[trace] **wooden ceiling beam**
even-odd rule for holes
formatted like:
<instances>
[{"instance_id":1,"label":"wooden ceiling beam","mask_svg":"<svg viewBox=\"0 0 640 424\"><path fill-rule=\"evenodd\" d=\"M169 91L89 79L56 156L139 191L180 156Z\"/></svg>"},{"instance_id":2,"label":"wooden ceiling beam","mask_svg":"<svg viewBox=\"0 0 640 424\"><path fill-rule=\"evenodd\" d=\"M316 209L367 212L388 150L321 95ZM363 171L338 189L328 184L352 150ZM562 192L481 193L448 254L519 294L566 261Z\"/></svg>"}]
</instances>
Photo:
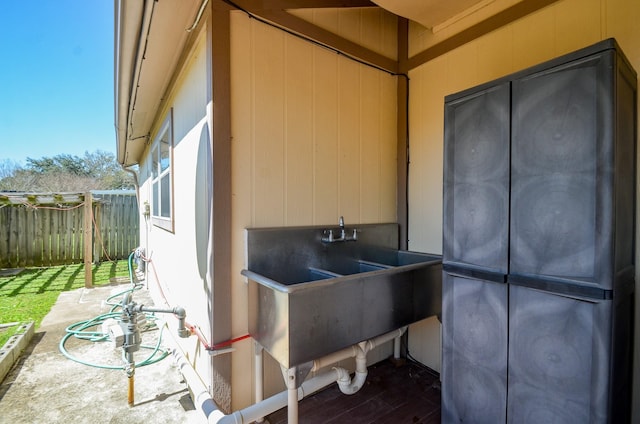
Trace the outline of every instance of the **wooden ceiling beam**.
<instances>
[{"instance_id":1,"label":"wooden ceiling beam","mask_svg":"<svg viewBox=\"0 0 640 424\"><path fill-rule=\"evenodd\" d=\"M367 63L390 73L398 73L398 62L329 31L291 14L281 8L284 4L291 5L303 2L307 7L311 4L317 6L321 4L335 6L346 3L353 5L370 4L377 7L367 0L257 0L221 0L233 7L250 14L286 31L296 34L333 49L345 55ZM275 8L264 9L265 6ZM275 7L276 3L280 6Z\"/></svg>"},{"instance_id":2,"label":"wooden ceiling beam","mask_svg":"<svg viewBox=\"0 0 640 424\"><path fill-rule=\"evenodd\" d=\"M398 62L344 38L284 11L262 11L261 17L294 33L300 34L321 44L332 48L346 55L360 60L386 71L394 74L398 72Z\"/></svg>"},{"instance_id":3,"label":"wooden ceiling beam","mask_svg":"<svg viewBox=\"0 0 640 424\"><path fill-rule=\"evenodd\" d=\"M497 13L474 25L432 46L410 58L406 62L401 65L401 68L409 70L413 69L448 52L480 37L550 5L558 0L524 0L513 5L502 11Z\"/></svg>"},{"instance_id":4,"label":"wooden ceiling beam","mask_svg":"<svg viewBox=\"0 0 640 424\"><path fill-rule=\"evenodd\" d=\"M245 0L239 1L231 0L227 2L233 6L235 4L251 11L272 10L304 9L309 8L340 8L363 7L379 7L369 0Z\"/></svg>"}]
</instances>

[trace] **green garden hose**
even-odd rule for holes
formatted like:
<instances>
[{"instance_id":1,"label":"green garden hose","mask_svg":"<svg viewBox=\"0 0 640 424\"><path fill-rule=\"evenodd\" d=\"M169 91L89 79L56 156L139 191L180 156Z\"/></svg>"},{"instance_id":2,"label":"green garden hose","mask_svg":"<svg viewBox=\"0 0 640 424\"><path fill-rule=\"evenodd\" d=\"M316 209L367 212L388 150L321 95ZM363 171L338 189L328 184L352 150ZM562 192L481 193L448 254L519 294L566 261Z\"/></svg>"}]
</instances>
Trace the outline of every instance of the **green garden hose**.
<instances>
[{"instance_id":1,"label":"green garden hose","mask_svg":"<svg viewBox=\"0 0 640 424\"><path fill-rule=\"evenodd\" d=\"M79 363L89 366L106 369L114 369L123 370L129 365L125 364L121 366L93 363L79 358L70 354L65 347L65 344L72 336L78 339L93 342L99 342L108 341L109 337L108 333L94 330L104 323L107 319L117 319L122 315L115 311L118 307L122 307L120 303L112 303L114 298L121 297L127 293L139 290L142 286L134 282L132 260L134 253L130 253L128 260L129 276L131 284L130 288L115 294L106 299L106 303L112 306L111 311L97 316L88 320L80 321L70 325L65 329L66 333L59 343L59 350L67 358ZM139 367L156 363L168 356L169 352L161 347L162 336L166 323L160 326L160 332L157 342L154 346L146 345L139 345L143 348L152 350L149 356L143 360L135 363L135 367ZM153 314L145 314L148 321L155 321L157 317ZM123 359L126 364L125 356L123 351Z\"/></svg>"}]
</instances>

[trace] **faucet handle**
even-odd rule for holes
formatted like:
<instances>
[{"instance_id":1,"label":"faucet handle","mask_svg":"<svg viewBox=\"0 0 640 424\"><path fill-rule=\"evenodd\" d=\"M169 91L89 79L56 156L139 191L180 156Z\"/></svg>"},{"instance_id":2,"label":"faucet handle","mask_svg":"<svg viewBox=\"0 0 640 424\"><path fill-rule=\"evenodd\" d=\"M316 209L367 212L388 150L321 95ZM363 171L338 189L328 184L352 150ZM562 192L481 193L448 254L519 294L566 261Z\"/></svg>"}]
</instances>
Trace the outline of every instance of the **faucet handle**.
<instances>
[{"instance_id":1,"label":"faucet handle","mask_svg":"<svg viewBox=\"0 0 640 424\"><path fill-rule=\"evenodd\" d=\"M340 228L344 228L344 220L343 216L340 216L339 220L339 224L338 222Z\"/></svg>"},{"instance_id":2,"label":"faucet handle","mask_svg":"<svg viewBox=\"0 0 640 424\"><path fill-rule=\"evenodd\" d=\"M334 241L333 230L329 229L325 230L324 231L325 237L322 238L323 243L324 242L328 242L330 243Z\"/></svg>"}]
</instances>

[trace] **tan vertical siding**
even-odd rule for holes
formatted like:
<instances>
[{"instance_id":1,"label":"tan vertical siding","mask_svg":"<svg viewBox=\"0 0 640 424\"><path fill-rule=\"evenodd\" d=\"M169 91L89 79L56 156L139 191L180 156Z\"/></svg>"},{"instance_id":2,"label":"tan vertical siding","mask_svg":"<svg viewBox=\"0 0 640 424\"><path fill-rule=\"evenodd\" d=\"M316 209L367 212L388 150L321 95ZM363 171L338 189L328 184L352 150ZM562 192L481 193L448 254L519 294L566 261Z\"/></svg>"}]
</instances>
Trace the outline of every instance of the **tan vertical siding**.
<instances>
[{"instance_id":1,"label":"tan vertical siding","mask_svg":"<svg viewBox=\"0 0 640 424\"><path fill-rule=\"evenodd\" d=\"M284 129L285 151L284 164L285 179L284 220L290 225L304 225L313 214L313 174L308 171L313 169L313 138L309 136L308 130L313 124L313 82L310 77L313 64L313 54L306 42L297 39L287 38L285 42L285 55L288 59L285 68L284 80L289 82L284 86Z\"/></svg>"},{"instance_id":2,"label":"tan vertical siding","mask_svg":"<svg viewBox=\"0 0 640 424\"><path fill-rule=\"evenodd\" d=\"M338 59L335 55L325 51L316 51L314 47L312 80L314 87L313 110L314 121L309 135L313 137L314 149L314 165L313 169L314 185L314 206L313 223L330 223L336 221L338 213L338 160L337 156L339 143L338 136L338 81L337 77Z\"/></svg>"},{"instance_id":3,"label":"tan vertical siding","mask_svg":"<svg viewBox=\"0 0 640 424\"><path fill-rule=\"evenodd\" d=\"M254 155L254 180L252 180L254 201L256 206L255 225L260 226L268 225L272 226L283 225L284 207L284 89L284 43L282 31L262 25L258 29L262 32L253 38L253 60L249 82L253 88L252 97L252 124L253 129L252 140Z\"/></svg>"},{"instance_id":4,"label":"tan vertical siding","mask_svg":"<svg viewBox=\"0 0 640 424\"><path fill-rule=\"evenodd\" d=\"M344 9L332 8L324 9L306 9L290 10L289 12L294 15L373 51L393 59L397 59L397 16L380 8L348 8Z\"/></svg>"},{"instance_id":5,"label":"tan vertical siding","mask_svg":"<svg viewBox=\"0 0 640 424\"><path fill-rule=\"evenodd\" d=\"M243 230L248 227L315 225L335 225L342 214L348 224L396 221L396 77L350 60L333 52L251 19L240 13L232 13L232 56L232 128L233 252L232 256L234 333L247 332L247 309L246 284L240 272L244 267L245 250ZM248 343L238 346L233 362L233 404L239 407L251 403L252 374L246 365L252 361L253 348ZM350 36L362 36L362 28L373 23L362 23L360 15L346 17L337 12L337 31L349 30ZM266 364L267 393L283 389L279 367L270 359ZM354 30L352 19L359 21ZM383 36L375 42L384 44ZM378 31L369 28L365 33Z\"/></svg>"},{"instance_id":6,"label":"tan vertical siding","mask_svg":"<svg viewBox=\"0 0 640 424\"><path fill-rule=\"evenodd\" d=\"M352 169L361 169L364 158L361 154L360 127L353 124L362 120L361 100L359 96L360 89L360 71L361 65L348 61L342 61L340 65L339 82L340 88L338 102L339 111L338 120L339 150L338 161L340 166L338 179L340 197L338 202L340 213L347 217L358 217L362 205L359 193L363 182L361 174L353 175Z\"/></svg>"}]
</instances>

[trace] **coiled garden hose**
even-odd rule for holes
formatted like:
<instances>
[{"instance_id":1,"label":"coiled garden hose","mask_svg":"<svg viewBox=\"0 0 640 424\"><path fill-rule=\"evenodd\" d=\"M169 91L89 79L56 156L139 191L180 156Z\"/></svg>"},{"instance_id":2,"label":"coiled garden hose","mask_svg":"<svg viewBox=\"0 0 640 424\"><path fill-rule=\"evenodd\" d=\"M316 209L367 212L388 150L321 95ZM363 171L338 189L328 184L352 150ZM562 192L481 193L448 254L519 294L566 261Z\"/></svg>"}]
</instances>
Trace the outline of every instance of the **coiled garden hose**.
<instances>
[{"instance_id":1,"label":"coiled garden hose","mask_svg":"<svg viewBox=\"0 0 640 424\"><path fill-rule=\"evenodd\" d=\"M88 320L80 321L70 325L65 329L66 333L59 343L59 349L62 354L69 359L84 365L105 369L125 370L128 366L123 350L123 360L124 364L120 366L95 363L84 360L70 354L65 347L65 344L72 336L78 339L93 342L109 341L109 334L101 331L96 331L107 319L117 319L122 315L118 312L115 312L117 308L123 306L118 302L114 302L113 299L120 298L127 293L137 291L143 286L135 283L133 276L133 269L132 260L135 253L130 253L128 260L129 277L131 285L130 288L115 294L107 298L105 303L112 306L110 312L102 314ZM152 346L141 344L140 347L152 350L148 357L140 361L135 363L135 368L156 363L163 359L169 355L169 351L161 348L162 335L166 325L164 322L160 327L160 331L156 344ZM145 314L147 320L154 321L158 318L153 314Z\"/></svg>"}]
</instances>

